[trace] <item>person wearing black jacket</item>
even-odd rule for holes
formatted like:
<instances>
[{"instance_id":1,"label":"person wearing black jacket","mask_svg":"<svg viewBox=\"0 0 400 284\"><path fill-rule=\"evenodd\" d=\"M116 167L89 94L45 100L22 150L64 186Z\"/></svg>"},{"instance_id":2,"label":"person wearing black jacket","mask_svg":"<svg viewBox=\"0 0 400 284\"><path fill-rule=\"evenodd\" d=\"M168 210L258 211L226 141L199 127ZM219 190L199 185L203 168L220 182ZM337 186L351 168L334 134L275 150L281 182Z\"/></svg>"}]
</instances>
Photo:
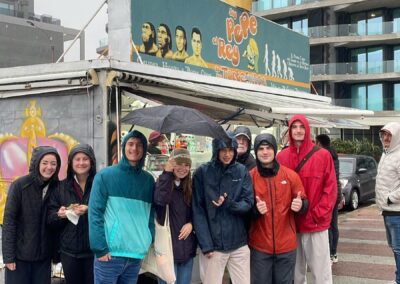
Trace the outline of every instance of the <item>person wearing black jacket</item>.
<instances>
[{"instance_id":1,"label":"person wearing black jacket","mask_svg":"<svg viewBox=\"0 0 400 284\"><path fill-rule=\"evenodd\" d=\"M48 196L59 186L58 175L61 164L60 156L55 148L48 146L40 146L33 149L28 175L19 178L11 184L7 198L4 214L2 241L3 261L6 265L5 276L5 284L49 284L51 280L51 262L52 250L51 233L46 225Z\"/></svg>"},{"instance_id":2,"label":"person wearing black jacket","mask_svg":"<svg viewBox=\"0 0 400 284\"><path fill-rule=\"evenodd\" d=\"M321 134L316 137L316 142L317 146L323 147L329 151L333 159L336 176L337 184L337 198L335 206L332 213L332 218L329 230L328 229L329 237L330 257L332 263L338 263L337 248L339 238L338 217L338 206L342 199L341 186L339 180L339 161L337 153L335 149L331 145L329 136L325 134Z\"/></svg>"},{"instance_id":3,"label":"person wearing black jacket","mask_svg":"<svg viewBox=\"0 0 400 284\"><path fill-rule=\"evenodd\" d=\"M239 126L234 130L234 134L236 138L238 144L237 153L237 161L245 166L248 171L252 170L256 165L256 161L252 154L250 153L252 144L251 141L252 136L249 128L244 126Z\"/></svg>"},{"instance_id":4,"label":"person wearing black jacket","mask_svg":"<svg viewBox=\"0 0 400 284\"><path fill-rule=\"evenodd\" d=\"M174 262L176 277L176 284L190 284L191 280L193 264L193 259L196 255L197 243L193 232L191 203L192 199L192 185L190 169L191 165L190 152L185 149L175 149L171 154L163 172L158 179L154 193L154 200L157 217L157 221L164 225L166 213L166 205L169 205L169 216L174 258ZM163 280L159 280L160 284L166 283Z\"/></svg>"},{"instance_id":5,"label":"person wearing black jacket","mask_svg":"<svg viewBox=\"0 0 400 284\"><path fill-rule=\"evenodd\" d=\"M89 240L88 213L87 213L89 200L93 179L96 173L96 161L92 146L85 144L79 144L71 149L68 158L67 178L61 182L60 187L51 194L49 204L48 224L54 228L60 230L60 242L61 260L64 272L66 282L72 284L89 284L94 282L93 269L93 262L94 256L90 249ZM75 225L72 218L67 218L73 214L79 218Z\"/></svg>"}]
</instances>

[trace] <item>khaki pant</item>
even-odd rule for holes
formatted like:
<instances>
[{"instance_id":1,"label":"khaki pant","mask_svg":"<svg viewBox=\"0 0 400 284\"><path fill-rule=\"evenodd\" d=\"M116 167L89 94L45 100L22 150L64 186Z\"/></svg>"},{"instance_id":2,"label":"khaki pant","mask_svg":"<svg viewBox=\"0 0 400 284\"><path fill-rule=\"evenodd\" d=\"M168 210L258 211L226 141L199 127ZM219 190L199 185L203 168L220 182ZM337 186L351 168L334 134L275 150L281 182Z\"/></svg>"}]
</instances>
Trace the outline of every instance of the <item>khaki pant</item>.
<instances>
[{"instance_id":1,"label":"khaki pant","mask_svg":"<svg viewBox=\"0 0 400 284\"><path fill-rule=\"evenodd\" d=\"M330 257L328 230L320 232L308 233L301 233L297 234L297 250L294 283L297 284L307 284L306 274L308 265L310 267L313 283L322 284L333 284Z\"/></svg>"},{"instance_id":2,"label":"khaki pant","mask_svg":"<svg viewBox=\"0 0 400 284\"><path fill-rule=\"evenodd\" d=\"M235 250L227 252L223 252L215 251L212 257L208 258L201 253L199 257L200 265L200 276L203 284L215 284L222 283L225 267L227 266L231 279L233 284L250 284L250 251L247 245L245 245Z\"/></svg>"}]
</instances>

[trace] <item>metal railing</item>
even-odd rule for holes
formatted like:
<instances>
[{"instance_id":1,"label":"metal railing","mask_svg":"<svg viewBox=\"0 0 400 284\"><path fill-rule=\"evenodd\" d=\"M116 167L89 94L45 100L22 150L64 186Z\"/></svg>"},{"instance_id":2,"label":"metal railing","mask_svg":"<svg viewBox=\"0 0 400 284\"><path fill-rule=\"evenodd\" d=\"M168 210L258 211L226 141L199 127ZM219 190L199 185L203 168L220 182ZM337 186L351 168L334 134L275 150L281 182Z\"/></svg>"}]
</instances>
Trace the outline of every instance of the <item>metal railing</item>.
<instances>
[{"instance_id":1,"label":"metal railing","mask_svg":"<svg viewBox=\"0 0 400 284\"><path fill-rule=\"evenodd\" d=\"M324 26L310 27L308 30L308 35L312 38L334 37L345 36L358 36L379 35L396 33L400 33L400 20L396 21L386 22L379 23L347 24L334 25Z\"/></svg>"},{"instance_id":2,"label":"metal railing","mask_svg":"<svg viewBox=\"0 0 400 284\"><path fill-rule=\"evenodd\" d=\"M252 7L253 11L263 11L273 9L299 5L305 4L313 2L321 2L325 0L259 0L255 2L253 2Z\"/></svg>"},{"instance_id":3,"label":"metal railing","mask_svg":"<svg viewBox=\"0 0 400 284\"><path fill-rule=\"evenodd\" d=\"M319 64L315 64L311 65L311 73L313 76L324 75L334 75L357 74L378 74L396 72L400 72L400 60L395 61L387 61L365 62L355 62L337 63Z\"/></svg>"}]
</instances>

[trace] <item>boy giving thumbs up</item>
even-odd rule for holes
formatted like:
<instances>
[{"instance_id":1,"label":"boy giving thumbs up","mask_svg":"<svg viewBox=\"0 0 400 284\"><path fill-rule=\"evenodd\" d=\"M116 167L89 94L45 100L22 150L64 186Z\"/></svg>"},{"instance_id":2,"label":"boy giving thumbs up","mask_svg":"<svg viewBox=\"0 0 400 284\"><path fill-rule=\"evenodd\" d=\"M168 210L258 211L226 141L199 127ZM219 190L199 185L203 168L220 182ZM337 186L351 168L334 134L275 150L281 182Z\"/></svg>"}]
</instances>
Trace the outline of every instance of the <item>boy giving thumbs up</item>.
<instances>
[{"instance_id":1,"label":"boy giving thumbs up","mask_svg":"<svg viewBox=\"0 0 400 284\"><path fill-rule=\"evenodd\" d=\"M255 205L253 209L254 213L249 235L249 245L251 252L251 283L292 283L294 276L294 270L296 258L296 231L294 218L295 214L303 214L307 211L308 204L300 178L294 171L283 166L278 163L275 158L277 150L277 144L274 136L270 134L260 134L255 138L254 147L256 158L257 167L250 172L254 188L255 201Z\"/></svg>"}]
</instances>

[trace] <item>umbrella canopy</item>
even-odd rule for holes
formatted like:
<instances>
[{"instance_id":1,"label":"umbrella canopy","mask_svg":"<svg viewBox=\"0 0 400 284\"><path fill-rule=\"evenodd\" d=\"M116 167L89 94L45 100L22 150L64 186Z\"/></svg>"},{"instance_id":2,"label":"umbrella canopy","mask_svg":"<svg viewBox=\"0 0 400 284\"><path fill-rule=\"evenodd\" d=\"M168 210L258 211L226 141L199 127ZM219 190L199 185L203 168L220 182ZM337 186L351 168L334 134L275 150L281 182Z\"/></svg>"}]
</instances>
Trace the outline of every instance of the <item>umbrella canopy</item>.
<instances>
[{"instance_id":1,"label":"umbrella canopy","mask_svg":"<svg viewBox=\"0 0 400 284\"><path fill-rule=\"evenodd\" d=\"M228 142L230 139L221 125L220 125L206 115L197 110L181 106L169 105L160 106L145 108L134 110L121 119L121 122L137 125L158 131L162 133L182 133L218 138Z\"/></svg>"}]
</instances>

